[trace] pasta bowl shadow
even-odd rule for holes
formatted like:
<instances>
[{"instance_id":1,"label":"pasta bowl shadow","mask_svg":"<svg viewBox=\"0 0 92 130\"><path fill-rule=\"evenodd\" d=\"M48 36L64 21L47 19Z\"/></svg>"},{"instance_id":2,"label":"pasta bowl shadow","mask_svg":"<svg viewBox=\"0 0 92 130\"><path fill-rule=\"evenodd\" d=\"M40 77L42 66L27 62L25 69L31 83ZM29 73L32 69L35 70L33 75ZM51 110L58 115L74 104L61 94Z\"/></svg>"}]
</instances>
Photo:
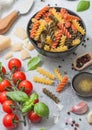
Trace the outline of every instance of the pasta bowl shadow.
<instances>
[{"instance_id":1,"label":"pasta bowl shadow","mask_svg":"<svg viewBox=\"0 0 92 130\"><path fill-rule=\"evenodd\" d=\"M80 21L79 23L81 27L85 30L85 34L81 36L80 43L77 45L70 47L66 50L65 51L57 52L48 51L42 48L41 49L38 45L39 41L40 40L36 41L32 38L30 36L31 29L33 24L32 19L36 17L34 16L36 16L38 12L31 17L27 25L27 34L29 39L37 51L41 54L48 57L53 58L62 58L63 56L67 56L73 52L78 48L76 47L79 47L81 43L82 43L85 38L86 34L86 27L84 23L84 22L81 17L74 12L65 8L64 8L69 14L77 17L81 20ZM59 7L51 7L49 8L54 8L58 11L59 11L63 8Z\"/></svg>"}]
</instances>

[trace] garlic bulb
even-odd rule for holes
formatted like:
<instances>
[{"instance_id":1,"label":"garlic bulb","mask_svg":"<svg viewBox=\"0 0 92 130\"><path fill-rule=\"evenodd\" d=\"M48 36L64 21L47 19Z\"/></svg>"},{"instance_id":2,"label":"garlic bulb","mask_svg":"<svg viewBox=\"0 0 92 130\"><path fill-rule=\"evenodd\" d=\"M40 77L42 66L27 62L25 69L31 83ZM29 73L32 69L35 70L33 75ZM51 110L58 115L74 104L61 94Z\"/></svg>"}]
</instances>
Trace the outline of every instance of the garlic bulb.
<instances>
[{"instance_id":1,"label":"garlic bulb","mask_svg":"<svg viewBox=\"0 0 92 130\"><path fill-rule=\"evenodd\" d=\"M92 111L90 111L87 116L87 120L89 124L92 124Z\"/></svg>"},{"instance_id":2,"label":"garlic bulb","mask_svg":"<svg viewBox=\"0 0 92 130\"><path fill-rule=\"evenodd\" d=\"M73 106L70 111L76 114L80 114L78 115L86 113L88 110L88 106L86 102L82 102L78 103L78 104Z\"/></svg>"},{"instance_id":3,"label":"garlic bulb","mask_svg":"<svg viewBox=\"0 0 92 130\"><path fill-rule=\"evenodd\" d=\"M0 0L0 6L3 7L7 7L11 5L15 0Z\"/></svg>"}]
</instances>

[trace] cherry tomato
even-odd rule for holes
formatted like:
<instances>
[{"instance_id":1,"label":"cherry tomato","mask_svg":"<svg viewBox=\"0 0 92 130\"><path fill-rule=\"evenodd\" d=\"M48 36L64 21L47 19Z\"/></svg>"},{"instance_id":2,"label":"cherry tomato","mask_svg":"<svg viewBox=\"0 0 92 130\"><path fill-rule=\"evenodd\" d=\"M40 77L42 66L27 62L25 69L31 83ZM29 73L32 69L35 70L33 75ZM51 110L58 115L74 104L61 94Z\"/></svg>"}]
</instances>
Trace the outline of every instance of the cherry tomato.
<instances>
[{"instance_id":1,"label":"cherry tomato","mask_svg":"<svg viewBox=\"0 0 92 130\"><path fill-rule=\"evenodd\" d=\"M10 114L6 114L3 119L3 124L6 128L11 129L17 127L19 120L18 116L12 113Z\"/></svg>"},{"instance_id":2,"label":"cherry tomato","mask_svg":"<svg viewBox=\"0 0 92 130\"><path fill-rule=\"evenodd\" d=\"M2 92L11 88L11 84L10 84L9 80L5 79L0 83L0 92Z\"/></svg>"},{"instance_id":3,"label":"cherry tomato","mask_svg":"<svg viewBox=\"0 0 92 130\"><path fill-rule=\"evenodd\" d=\"M4 74L6 74L6 70L4 66L2 66L2 71L0 71Z\"/></svg>"},{"instance_id":4,"label":"cherry tomato","mask_svg":"<svg viewBox=\"0 0 92 130\"><path fill-rule=\"evenodd\" d=\"M33 88L33 86L31 82L27 80L23 80L23 81L19 83L18 89L20 90L24 90L25 93L30 94L32 92Z\"/></svg>"},{"instance_id":5,"label":"cherry tomato","mask_svg":"<svg viewBox=\"0 0 92 130\"><path fill-rule=\"evenodd\" d=\"M3 111L7 113L12 113L13 111L14 109L15 111L14 105L15 107L15 103L11 100L6 100L2 105Z\"/></svg>"},{"instance_id":6,"label":"cherry tomato","mask_svg":"<svg viewBox=\"0 0 92 130\"><path fill-rule=\"evenodd\" d=\"M38 116L34 111L30 111L28 114L28 117L31 122L36 123L41 121L42 117Z\"/></svg>"},{"instance_id":7,"label":"cherry tomato","mask_svg":"<svg viewBox=\"0 0 92 130\"><path fill-rule=\"evenodd\" d=\"M34 102L34 104L38 103L39 101L39 99L36 99Z\"/></svg>"},{"instance_id":8,"label":"cherry tomato","mask_svg":"<svg viewBox=\"0 0 92 130\"><path fill-rule=\"evenodd\" d=\"M1 104L8 99L6 93L7 95L7 91L4 91L0 93L0 102Z\"/></svg>"},{"instance_id":9,"label":"cherry tomato","mask_svg":"<svg viewBox=\"0 0 92 130\"><path fill-rule=\"evenodd\" d=\"M15 84L18 82L18 83L24 80L26 80L26 76L24 72L16 71L18 72L15 72L12 76L12 78Z\"/></svg>"},{"instance_id":10,"label":"cherry tomato","mask_svg":"<svg viewBox=\"0 0 92 130\"><path fill-rule=\"evenodd\" d=\"M13 70L14 72L20 70L20 69L22 65L20 60L16 58L13 58L9 60L8 65L9 70Z\"/></svg>"}]
</instances>

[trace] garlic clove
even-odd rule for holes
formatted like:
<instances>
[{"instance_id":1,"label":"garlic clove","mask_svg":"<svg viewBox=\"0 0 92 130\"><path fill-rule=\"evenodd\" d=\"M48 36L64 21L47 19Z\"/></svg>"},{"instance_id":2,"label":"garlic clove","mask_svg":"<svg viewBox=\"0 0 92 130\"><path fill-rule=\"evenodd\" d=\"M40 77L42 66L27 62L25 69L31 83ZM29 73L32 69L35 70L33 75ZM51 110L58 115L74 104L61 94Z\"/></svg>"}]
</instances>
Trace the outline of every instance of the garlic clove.
<instances>
[{"instance_id":1,"label":"garlic clove","mask_svg":"<svg viewBox=\"0 0 92 130\"><path fill-rule=\"evenodd\" d=\"M88 106L86 102L82 102L78 103L78 104L73 106L70 111L76 114L80 114L78 115L86 113L88 110Z\"/></svg>"},{"instance_id":2,"label":"garlic clove","mask_svg":"<svg viewBox=\"0 0 92 130\"><path fill-rule=\"evenodd\" d=\"M90 111L87 116L87 120L89 124L92 124L92 111Z\"/></svg>"}]
</instances>

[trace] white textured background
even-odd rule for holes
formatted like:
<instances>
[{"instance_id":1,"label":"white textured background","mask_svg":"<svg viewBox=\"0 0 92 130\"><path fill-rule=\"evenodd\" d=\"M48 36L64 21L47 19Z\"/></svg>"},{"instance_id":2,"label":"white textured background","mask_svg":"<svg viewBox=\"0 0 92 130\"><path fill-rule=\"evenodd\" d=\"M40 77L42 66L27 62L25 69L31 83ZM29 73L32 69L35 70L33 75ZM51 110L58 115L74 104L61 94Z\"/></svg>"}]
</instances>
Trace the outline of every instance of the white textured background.
<instances>
[{"instance_id":1,"label":"white textured background","mask_svg":"<svg viewBox=\"0 0 92 130\"><path fill-rule=\"evenodd\" d=\"M27 78L32 81L33 85L34 85L34 90L38 92L40 96L40 101L43 101L49 106L50 110L50 116L48 120L43 120L41 123L28 125L26 127L20 126L15 130L40 130L40 128L46 128L46 130L72 130L74 129L70 126L66 126L65 123L66 118L70 117L76 120L76 121L80 122L80 126L78 129L79 130L92 130L92 126L91 126L87 123L86 114L82 116L71 114L71 116L68 116L67 113L71 106L81 101L87 101L88 103L89 109L92 110L92 98L88 99L77 96L72 89L71 86L66 86L66 89L59 94L56 93L55 90L56 85L52 86L43 85L35 83L32 80L34 75L39 75L35 70L34 71L30 71L26 73ZM22 16L20 17L12 27L11 30L5 35L9 35L12 39L13 44L14 43L20 40L13 34L15 29L18 27L22 27L26 29L28 21L32 16L35 13L46 5L50 4L51 6L55 6L55 4L60 7L64 7L73 11L76 12L76 7L79 0L72 1L62 0L43 0L46 2L41 2L41 0L35 0L35 1L31 10L28 15ZM42 67L49 71L53 73L53 69L58 67L59 65L63 66L60 68L60 70L64 76L64 74L65 70L68 73L70 82L71 82L74 75L78 73L78 72L71 69L72 67L72 63L75 57L72 53L71 55L60 59L51 59L40 55L42 63ZM92 52L92 5L89 10L82 12L77 13L84 21L86 26L87 32L87 36L90 40L86 42L87 47L85 49L84 47L80 45L76 51L76 52L78 55L88 51ZM42 88L45 87L57 95L64 107L62 111L60 113L60 118L58 123L56 124L54 124L53 118L53 114L56 113L58 113L58 108L54 102L42 93ZM21 2L21 0L17 0L11 8L7 10L2 10L0 16L3 17L7 14L11 12L12 10L17 9L17 4ZM9 51L10 50L6 50L8 51L0 52L0 61L2 61L5 67L6 65L7 67L7 62L4 58L5 53ZM5 129L2 124L3 113L1 109L0 110L0 128L1 130L5 130ZM31 57L32 57L38 54L35 49L34 51L30 52ZM14 53L14 56L20 58L20 52L16 53ZM23 62L24 70L26 70L26 64L28 60L27 60ZM90 66L90 67L82 71L84 71L91 72L90 68L92 68L92 66ZM80 117L82 119L81 123L79 120ZM91 5L92 3L92 1L90 0ZM61 60L64 59L64 62Z\"/></svg>"}]
</instances>

